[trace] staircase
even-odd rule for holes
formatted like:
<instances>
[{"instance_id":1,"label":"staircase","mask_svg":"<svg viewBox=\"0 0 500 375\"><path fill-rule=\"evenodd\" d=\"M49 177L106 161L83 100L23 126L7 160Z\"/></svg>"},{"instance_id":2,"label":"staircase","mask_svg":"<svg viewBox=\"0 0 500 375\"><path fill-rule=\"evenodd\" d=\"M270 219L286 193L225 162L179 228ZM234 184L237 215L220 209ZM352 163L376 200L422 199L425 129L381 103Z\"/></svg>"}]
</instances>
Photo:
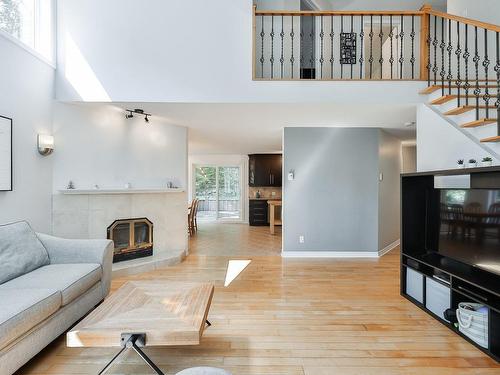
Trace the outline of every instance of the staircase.
<instances>
[{"instance_id":1,"label":"staircase","mask_svg":"<svg viewBox=\"0 0 500 375\"><path fill-rule=\"evenodd\" d=\"M484 92L480 95L479 99L474 95L463 95L463 88L461 89L455 84L450 87L445 85L443 96L443 86L439 84L435 85L431 85L421 91L420 94L426 97L424 105L441 118L442 122L441 126L451 125L466 136L485 151L485 155L489 155L495 159L500 160L500 131L498 110L496 106L485 105L482 96ZM487 86L492 89L497 90L497 85L491 85L480 85L480 89L484 90Z\"/></svg>"}]
</instances>

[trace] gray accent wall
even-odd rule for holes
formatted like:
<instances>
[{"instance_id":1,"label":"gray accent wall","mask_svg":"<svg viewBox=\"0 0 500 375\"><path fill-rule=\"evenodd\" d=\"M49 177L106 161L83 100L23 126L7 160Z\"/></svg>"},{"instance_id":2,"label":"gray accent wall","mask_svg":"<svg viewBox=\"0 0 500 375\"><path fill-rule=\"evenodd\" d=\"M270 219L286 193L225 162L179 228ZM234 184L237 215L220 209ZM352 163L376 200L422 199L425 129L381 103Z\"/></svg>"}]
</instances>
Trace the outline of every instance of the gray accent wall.
<instances>
[{"instance_id":1,"label":"gray accent wall","mask_svg":"<svg viewBox=\"0 0 500 375\"><path fill-rule=\"evenodd\" d=\"M283 193L284 197L283 218L283 251L378 251L378 129L356 128L284 128L284 177ZM290 169L295 171L295 178L292 182L286 178ZM300 235L304 236L304 244L299 243Z\"/></svg>"},{"instance_id":2,"label":"gray accent wall","mask_svg":"<svg viewBox=\"0 0 500 375\"><path fill-rule=\"evenodd\" d=\"M283 251L377 252L399 239L399 176L401 168L401 144L398 139L378 129L372 128L294 128L284 128L283 148L284 152L283 167L284 178L283 187ZM290 171L294 172L294 180L290 181L287 177ZM383 173L384 178L379 183L379 171ZM304 243L300 243L299 237L304 235Z\"/></svg>"}]
</instances>

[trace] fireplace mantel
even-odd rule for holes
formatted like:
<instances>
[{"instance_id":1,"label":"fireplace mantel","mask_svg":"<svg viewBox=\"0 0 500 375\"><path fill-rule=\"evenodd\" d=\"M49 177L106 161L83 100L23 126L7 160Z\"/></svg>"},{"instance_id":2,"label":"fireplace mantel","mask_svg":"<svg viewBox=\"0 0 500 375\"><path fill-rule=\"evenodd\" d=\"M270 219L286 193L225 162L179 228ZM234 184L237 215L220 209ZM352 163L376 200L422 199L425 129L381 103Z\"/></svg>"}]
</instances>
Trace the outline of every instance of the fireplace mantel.
<instances>
[{"instance_id":1,"label":"fireplace mantel","mask_svg":"<svg viewBox=\"0 0 500 375\"><path fill-rule=\"evenodd\" d=\"M88 195L111 194L147 194L170 193L180 193L185 191L181 188L131 188L129 189L123 188L119 189L64 189L58 190L59 193L67 195Z\"/></svg>"}]
</instances>

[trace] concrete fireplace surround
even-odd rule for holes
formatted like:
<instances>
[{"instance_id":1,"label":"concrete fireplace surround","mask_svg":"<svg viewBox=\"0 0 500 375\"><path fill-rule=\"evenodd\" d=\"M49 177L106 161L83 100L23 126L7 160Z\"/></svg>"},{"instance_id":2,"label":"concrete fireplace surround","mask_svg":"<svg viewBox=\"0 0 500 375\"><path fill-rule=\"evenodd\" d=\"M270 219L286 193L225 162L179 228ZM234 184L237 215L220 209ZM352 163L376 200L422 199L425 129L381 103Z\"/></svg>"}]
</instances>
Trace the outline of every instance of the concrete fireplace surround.
<instances>
[{"instance_id":1,"label":"concrete fireplace surround","mask_svg":"<svg viewBox=\"0 0 500 375\"><path fill-rule=\"evenodd\" d=\"M149 271L181 262L187 253L188 247L187 222L187 194L182 190L174 190L142 189L137 191L126 190L92 191L88 190L76 191L60 191L53 194L53 211L52 220L53 234L60 237L84 239L95 238L107 238L107 227L118 219L146 217L154 223L154 256L121 262L113 264L113 276L117 277Z\"/></svg>"}]
</instances>

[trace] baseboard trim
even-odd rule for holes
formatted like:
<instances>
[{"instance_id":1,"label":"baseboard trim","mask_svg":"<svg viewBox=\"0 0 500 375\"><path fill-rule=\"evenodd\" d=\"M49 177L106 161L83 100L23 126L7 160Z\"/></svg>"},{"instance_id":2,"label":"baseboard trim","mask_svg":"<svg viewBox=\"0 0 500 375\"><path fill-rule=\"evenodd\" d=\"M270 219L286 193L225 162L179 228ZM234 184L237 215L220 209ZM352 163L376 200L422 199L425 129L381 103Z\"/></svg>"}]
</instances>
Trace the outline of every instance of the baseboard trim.
<instances>
[{"instance_id":1,"label":"baseboard trim","mask_svg":"<svg viewBox=\"0 0 500 375\"><path fill-rule=\"evenodd\" d=\"M380 250L379 251L378 253L380 257L388 253L400 245L400 239L398 239L384 248Z\"/></svg>"},{"instance_id":2,"label":"baseboard trim","mask_svg":"<svg viewBox=\"0 0 500 375\"><path fill-rule=\"evenodd\" d=\"M388 253L395 248L400 245L400 238L379 251L313 251L282 251L281 256L284 258L378 258Z\"/></svg>"},{"instance_id":3,"label":"baseboard trim","mask_svg":"<svg viewBox=\"0 0 500 375\"><path fill-rule=\"evenodd\" d=\"M358 251L360 252L352 251L283 251L281 254L283 258L379 258L379 252L374 252Z\"/></svg>"}]
</instances>

